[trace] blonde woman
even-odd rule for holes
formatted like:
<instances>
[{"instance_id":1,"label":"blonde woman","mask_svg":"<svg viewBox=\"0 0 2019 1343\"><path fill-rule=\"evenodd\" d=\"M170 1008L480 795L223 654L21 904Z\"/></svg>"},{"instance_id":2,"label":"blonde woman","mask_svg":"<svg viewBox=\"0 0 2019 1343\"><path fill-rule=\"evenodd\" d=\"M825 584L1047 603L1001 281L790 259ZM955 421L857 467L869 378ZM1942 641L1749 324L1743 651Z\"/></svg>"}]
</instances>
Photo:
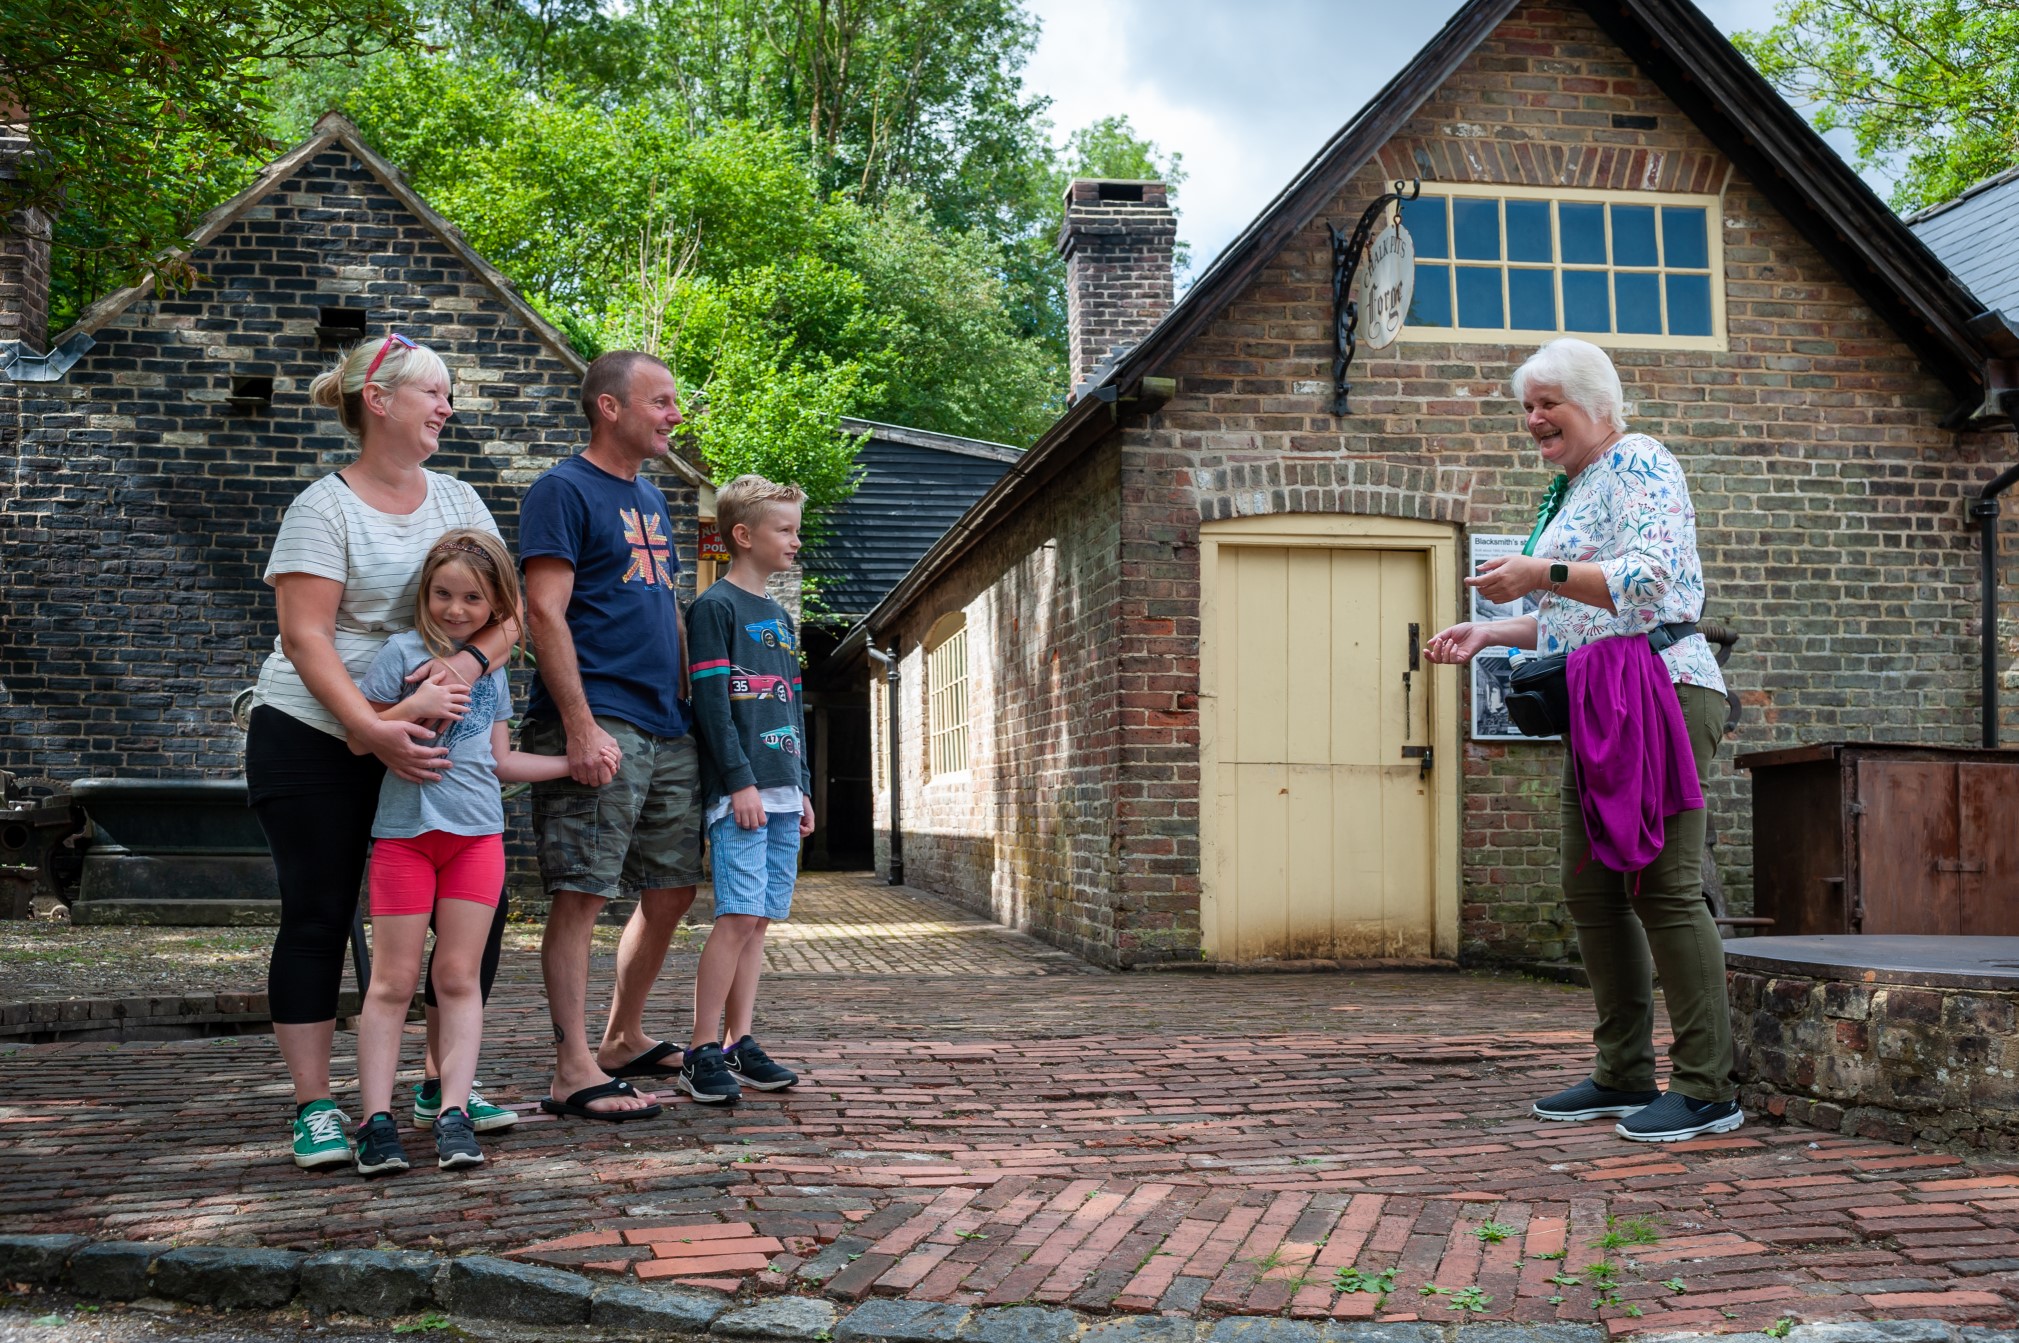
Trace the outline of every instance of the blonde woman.
<instances>
[{"instance_id":1,"label":"blonde woman","mask_svg":"<svg viewBox=\"0 0 2019 1343\"><path fill-rule=\"evenodd\" d=\"M414 783L435 782L448 767L448 754L419 723L382 720L356 685L388 637L411 626L423 562L430 548L451 528L498 529L472 488L424 466L453 412L447 369L432 351L396 334L354 347L311 384L311 399L332 411L359 449L353 461L302 490L284 516L264 579L275 589L280 634L260 673L248 734L245 763L250 799L276 863L282 910L269 973L269 1006L294 1089L293 1160L304 1168L351 1163L345 1117L331 1101L329 1076L338 990L382 780L387 770ZM432 660L414 679L442 683L450 713L460 718L472 685L508 653L517 631L488 629L450 657ZM507 1127L516 1117L471 1096L468 1111L481 1128ZM494 928L485 970L494 972L498 931ZM430 1118L424 1088L416 1119Z\"/></svg>"}]
</instances>

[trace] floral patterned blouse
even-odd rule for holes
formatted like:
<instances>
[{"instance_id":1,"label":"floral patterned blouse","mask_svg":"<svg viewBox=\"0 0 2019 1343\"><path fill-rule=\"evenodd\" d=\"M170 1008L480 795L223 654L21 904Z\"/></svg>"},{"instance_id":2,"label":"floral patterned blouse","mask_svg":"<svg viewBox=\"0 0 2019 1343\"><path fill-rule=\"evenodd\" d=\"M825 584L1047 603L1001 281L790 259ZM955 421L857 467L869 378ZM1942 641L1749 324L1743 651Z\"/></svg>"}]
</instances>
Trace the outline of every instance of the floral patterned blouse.
<instances>
[{"instance_id":1,"label":"floral patterned blouse","mask_svg":"<svg viewBox=\"0 0 2019 1343\"><path fill-rule=\"evenodd\" d=\"M1628 434L1572 479L1562 507L1540 539L1534 553L1549 560L1598 563L1603 570L1616 614L1544 590L1538 609L1538 656L1564 652L1601 638L1649 633L1660 624L1696 621L1703 608L1704 582L1696 542L1694 511L1679 464L1661 443L1645 434ZM1725 684L1708 641L1694 634L1661 653L1673 681L1725 691Z\"/></svg>"}]
</instances>

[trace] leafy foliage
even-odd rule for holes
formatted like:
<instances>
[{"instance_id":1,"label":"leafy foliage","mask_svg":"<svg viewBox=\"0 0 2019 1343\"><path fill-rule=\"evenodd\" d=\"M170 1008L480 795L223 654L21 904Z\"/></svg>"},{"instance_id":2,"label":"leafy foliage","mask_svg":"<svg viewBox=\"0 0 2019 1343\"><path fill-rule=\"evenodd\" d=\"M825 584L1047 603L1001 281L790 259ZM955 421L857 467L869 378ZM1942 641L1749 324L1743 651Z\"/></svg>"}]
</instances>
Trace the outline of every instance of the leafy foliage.
<instances>
[{"instance_id":1,"label":"leafy foliage","mask_svg":"<svg viewBox=\"0 0 2019 1343\"><path fill-rule=\"evenodd\" d=\"M1733 42L1781 92L1800 104L1816 104L1815 123L1823 129L1850 128L1861 168L1897 167L1902 171L1891 204L1907 211L1953 198L1969 186L2019 163L2019 4L2011 0L1786 0L1768 32L1739 34Z\"/></svg>"},{"instance_id":2,"label":"leafy foliage","mask_svg":"<svg viewBox=\"0 0 2019 1343\"><path fill-rule=\"evenodd\" d=\"M37 149L16 176L0 179L0 218L29 205L54 213L56 278L52 288L52 320L60 329L91 297L124 281L182 241L198 214L242 187L275 147L267 135L268 87L279 72L413 46L414 21L402 0L165 0L11 0L0 8L0 90L25 113ZM171 260L162 275L172 285L194 278Z\"/></svg>"}]
</instances>

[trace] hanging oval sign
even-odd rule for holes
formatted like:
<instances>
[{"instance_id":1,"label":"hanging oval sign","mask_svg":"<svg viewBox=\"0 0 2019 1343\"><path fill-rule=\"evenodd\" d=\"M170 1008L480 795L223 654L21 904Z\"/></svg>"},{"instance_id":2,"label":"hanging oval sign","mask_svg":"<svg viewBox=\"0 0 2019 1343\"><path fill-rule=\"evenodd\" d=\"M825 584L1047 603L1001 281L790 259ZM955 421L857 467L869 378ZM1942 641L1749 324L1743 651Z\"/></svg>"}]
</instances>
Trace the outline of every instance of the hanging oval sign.
<instances>
[{"instance_id":1,"label":"hanging oval sign","mask_svg":"<svg viewBox=\"0 0 2019 1343\"><path fill-rule=\"evenodd\" d=\"M1413 240L1399 219L1370 242L1358 277L1358 339L1370 349L1379 350L1393 343L1402 328L1413 298L1414 266Z\"/></svg>"}]
</instances>

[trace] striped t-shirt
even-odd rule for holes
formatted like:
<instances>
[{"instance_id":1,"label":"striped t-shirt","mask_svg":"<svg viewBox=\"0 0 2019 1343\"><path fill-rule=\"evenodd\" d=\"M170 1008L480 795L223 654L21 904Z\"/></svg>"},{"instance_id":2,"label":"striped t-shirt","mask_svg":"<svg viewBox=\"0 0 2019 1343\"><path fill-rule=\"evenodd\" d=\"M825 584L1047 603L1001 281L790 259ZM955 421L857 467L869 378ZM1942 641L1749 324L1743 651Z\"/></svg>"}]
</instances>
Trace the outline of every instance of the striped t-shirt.
<instances>
[{"instance_id":1,"label":"striped t-shirt","mask_svg":"<svg viewBox=\"0 0 2019 1343\"><path fill-rule=\"evenodd\" d=\"M421 569L428 550L451 528L479 528L498 535L496 524L473 488L449 475L427 471L427 500L409 515L387 514L368 506L334 472L306 488L286 510L264 578L270 586L282 574L307 573L344 584L336 618L335 647L354 682L362 679L383 643L393 634L412 628ZM311 694L277 638L260 674L254 701L279 710L308 725L340 738L346 734L341 722Z\"/></svg>"}]
</instances>

